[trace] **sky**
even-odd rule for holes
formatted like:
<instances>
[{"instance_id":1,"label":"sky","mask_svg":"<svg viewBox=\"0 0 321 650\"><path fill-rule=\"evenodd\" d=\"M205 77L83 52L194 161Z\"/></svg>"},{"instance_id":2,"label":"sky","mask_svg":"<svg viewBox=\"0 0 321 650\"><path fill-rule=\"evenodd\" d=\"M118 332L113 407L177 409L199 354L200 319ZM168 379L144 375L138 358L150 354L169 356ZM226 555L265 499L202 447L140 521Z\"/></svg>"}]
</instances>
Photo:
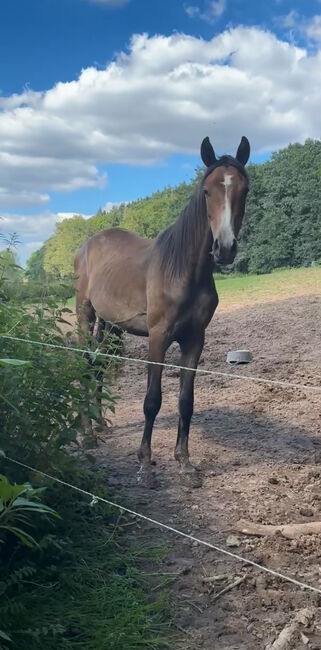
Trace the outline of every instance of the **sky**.
<instances>
[{"instance_id":1,"label":"sky","mask_svg":"<svg viewBox=\"0 0 321 650\"><path fill-rule=\"evenodd\" d=\"M20 240L18 253L21 264L53 233L56 222L76 214L91 216L100 208L110 209L113 204L146 196L165 186L189 180L200 163L199 150L202 139L209 135L217 153L235 153L243 134L251 141L251 162L263 162L274 151L292 142L321 137L321 0L2 0L0 10L0 234L17 232Z\"/></svg>"}]
</instances>

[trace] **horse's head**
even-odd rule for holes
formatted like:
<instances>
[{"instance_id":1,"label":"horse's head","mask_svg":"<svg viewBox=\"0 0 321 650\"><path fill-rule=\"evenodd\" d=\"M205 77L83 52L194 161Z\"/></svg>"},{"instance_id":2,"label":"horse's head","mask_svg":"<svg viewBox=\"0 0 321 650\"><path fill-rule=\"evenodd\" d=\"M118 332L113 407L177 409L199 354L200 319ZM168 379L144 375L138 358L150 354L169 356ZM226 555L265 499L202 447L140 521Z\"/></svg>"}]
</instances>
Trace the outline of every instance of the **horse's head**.
<instances>
[{"instance_id":1,"label":"horse's head","mask_svg":"<svg viewBox=\"0 0 321 650\"><path fill-rule=\"evenodd\" d=\"M234 260L237 250L237 239L242 223L245 210L246 197L249 189L249 183L247 174L244 168L249 158L250 152L250 143L243 135L235 157L225 155L217 159L213 148L208 137L203 140L201 147L201 158L207 169L204 175L202 189L205 195L207 213L213 236L213 254L216 264L231 264Z\"/></svg>"}]
</instances>

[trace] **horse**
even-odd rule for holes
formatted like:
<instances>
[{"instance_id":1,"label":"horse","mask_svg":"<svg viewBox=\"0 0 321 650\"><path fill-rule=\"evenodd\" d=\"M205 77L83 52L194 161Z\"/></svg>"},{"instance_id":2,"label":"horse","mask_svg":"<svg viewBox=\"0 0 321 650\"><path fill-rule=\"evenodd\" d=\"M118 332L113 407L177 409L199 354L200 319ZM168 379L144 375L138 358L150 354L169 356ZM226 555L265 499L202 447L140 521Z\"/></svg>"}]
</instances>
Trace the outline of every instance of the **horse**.
<instances>
[{"instance_id":1,"label":"horse","mask_svg":"<svg viewBox=\"0 0 321 650\"><path fill-rule=\"evenodd\" d=\"M93 331L96 318L130 334L149 337L148 369L147 389L143 406L145 422L142 439L138 452L140 464L138 479L144 486L157 487L151 452L151 444L153 425L162 403L161 379L165 355L172 342L178 342L181 352L181 362L178 430L174 455L178 463L180 481L190 487L201 487L202 481L200 473L190 462L188 444L190 426L194 403L194 378L204 343L206 329L218 305L218 297L213 276L214 266L233 264L237 251L237 239L244 216L249 180L245 167L250 155L250 143L243 135L235 156L225 154L218 158L208 136L202 141L200 151L205 171L199 186L176 221L154 239L147 239L120 228L113 228L98 232L87 241L75 256L76 292L76 309L80 331L85 335Z\"/></svg>"}]
</instances>

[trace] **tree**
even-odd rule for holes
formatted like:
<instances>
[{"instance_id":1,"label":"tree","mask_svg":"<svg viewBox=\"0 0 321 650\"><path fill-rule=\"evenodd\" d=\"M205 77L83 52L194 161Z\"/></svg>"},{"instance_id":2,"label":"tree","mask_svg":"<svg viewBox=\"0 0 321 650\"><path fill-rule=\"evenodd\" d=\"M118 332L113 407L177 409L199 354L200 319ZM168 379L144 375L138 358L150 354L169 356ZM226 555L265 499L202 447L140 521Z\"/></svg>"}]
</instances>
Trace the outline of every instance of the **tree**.
<instances>
[{"instance_id":1,"label":"tree","mask_svg":"<svg viewBox=\"0 0 321 650\"><path fill-rule=\"evenodd\" d=\"M73 274L73 259L76 252L80 246L84 243L88 236L89 232L88 222L80 216L75 216L70 219L66 219L59 223L57 223L54 235L46 242L44 256L44 269L48 274L64 277L69 276Z\"/></svg>"},{"instance_id":2,"label":"tree","mask_svg":"<svg viewBox=\"0 0 321 650\"><path fill-rule=\"evenodd\" d=\"M27 261L25 274L28 280L42 282L47 280L47 274L44 268L45 246L42 246L41 248L31 254L30 258Z\"/></svg>"},{"instance_id":3,"label":"tree","mask_svg":"<svg viewBox=\"0 0 321 650\"><path fill-rule=\"evenodd\" d=\"M17 256L13 249L9 245L6 249L0 252L0 273L1 279L5 282L12 283L16 282L21 281L23 276L23 272L17 261Z\"/></svg>"},{"instance_id":4,"label":"tree","mask_svg":"<svg viewBox=\"0 0 321 650\"><path fill-rule=\"evenodd\" d=\"M307 265L321 260L321 219L320 215L321 195L321 141L307 140L304 145L294 144L273 155L271 161L261 166L259 183L254 191L250 193L247 215L251 225L247 240L248 268L250 272L266 272L278 267L289 267ZM255 174L260 169L256 166Z\"/></svg>"}]
</instances>

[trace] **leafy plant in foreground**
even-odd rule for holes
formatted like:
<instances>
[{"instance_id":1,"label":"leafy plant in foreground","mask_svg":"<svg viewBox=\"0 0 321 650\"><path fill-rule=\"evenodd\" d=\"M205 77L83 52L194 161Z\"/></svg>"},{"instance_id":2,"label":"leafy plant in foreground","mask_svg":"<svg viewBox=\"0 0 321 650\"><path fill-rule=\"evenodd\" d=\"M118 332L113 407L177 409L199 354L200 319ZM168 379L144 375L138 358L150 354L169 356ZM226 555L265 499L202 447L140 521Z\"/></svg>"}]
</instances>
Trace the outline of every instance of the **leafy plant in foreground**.
<instances>
[{"instance_id":1,"label":"leafy plant in foreground","mask_svg":"<svg viewBox=\"0 0 321 650\"><path fill-rule=\"evenodd\" d=\"M59 516L53 509L41 502L41 498L44 488L33 489L31 485L27 483L19 485L10 483L6 476L0 473L0 543L4 544L6 540L2 537L9 534L13 535L26 546L31 547L37 546L37 541L25 529L25 527L33 525L32 519L33 515L45 515L55 517Z\"/></svg>"}]
</instances>

